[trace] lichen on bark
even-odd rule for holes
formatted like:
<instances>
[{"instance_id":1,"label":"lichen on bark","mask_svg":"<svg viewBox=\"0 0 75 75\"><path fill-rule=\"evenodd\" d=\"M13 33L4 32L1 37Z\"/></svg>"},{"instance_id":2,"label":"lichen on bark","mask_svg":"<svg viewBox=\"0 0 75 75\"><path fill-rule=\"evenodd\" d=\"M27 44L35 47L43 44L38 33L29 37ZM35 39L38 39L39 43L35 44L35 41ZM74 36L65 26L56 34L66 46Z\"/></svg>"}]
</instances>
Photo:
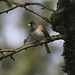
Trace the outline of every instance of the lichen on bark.
<instances>
[{"instance_id":1,"label":"lichen on bark","mask_svg":"<svg viewBox=\"0 0 75 75\"><path fill-rule=\"evenodd\" d=\"M65 62L64 69L63 67L64 72L68 73L68 75L75 75L75 0L58 0L57 7L57 11L62 10L60 9L65 9L60 13L58 14L54 13L50 16L52 17L50 17L53 28L53 30L58 32L63 35L64 35L64 42L65 40L64 47L63 54Z\"/></svg>"}]
</instances>

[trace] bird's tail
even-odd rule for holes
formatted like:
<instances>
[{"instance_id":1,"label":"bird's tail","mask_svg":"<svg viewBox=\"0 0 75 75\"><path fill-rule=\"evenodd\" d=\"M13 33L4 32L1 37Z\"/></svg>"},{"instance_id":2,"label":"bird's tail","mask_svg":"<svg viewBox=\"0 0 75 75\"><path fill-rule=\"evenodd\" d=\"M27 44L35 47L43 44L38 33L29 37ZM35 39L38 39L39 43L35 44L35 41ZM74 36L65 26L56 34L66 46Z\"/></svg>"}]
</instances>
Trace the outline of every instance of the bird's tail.
<instances>
[{"instance_id":1,"label":"bird's tail","mask_svg":"<svg viewBox=\"0 0 75 75\"><path fill-rule=\"evenodd\" d=\"M48 44L45 44L45 45L47 52L47 53L51 53L50 48L49 50Z\"/></svg>"}]
</instances>

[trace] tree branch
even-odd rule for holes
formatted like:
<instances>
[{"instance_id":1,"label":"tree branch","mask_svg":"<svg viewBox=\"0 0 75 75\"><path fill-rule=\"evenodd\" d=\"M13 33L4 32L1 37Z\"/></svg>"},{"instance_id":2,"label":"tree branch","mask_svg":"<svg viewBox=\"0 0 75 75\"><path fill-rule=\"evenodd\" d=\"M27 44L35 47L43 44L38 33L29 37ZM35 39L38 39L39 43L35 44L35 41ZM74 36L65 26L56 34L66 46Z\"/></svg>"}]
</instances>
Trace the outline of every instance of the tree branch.
<instances>
[{"instance_id":1,"label":"tree branch","mask_svg":"<svg viewBox=\"0 0 75 75\"><path fill-rule=\"evenodd\" d=\"M50 19L49 19L45 16L44 16L37 12L33 10L27 6L25 6L25 9L39 16L47 22L51 24Z\"/></svg>"},{"instance_id":2,"label":"tree branch","mask_svg":"<svg viewBox=\"0 0 75 75\"><path fill-rule=\"evenodd\" d=\"M43 41L42 39L42 41L34 43L31 43L27 45L23 45L20 47L16 49L9 49L9 51L13 51L8 53L7 53L2 56L0 56L0 60L1 60L10 56L11 58L12 55L17 53L23 50L25 50L29 48L37 46L43 44L51 42L56 40L63 39L63 36L61 35L55 35L51 36L49 39L48 37L46 41ZM5 50L8 51L8 49Z\"/></svg>"},{"instance_id":3,"label":"tree branch","mask_svg":"<svg viewBox=\"0 0 75 75\"><path fill-rule=\"evenodd\" d=\"M39 16L47 22L51 24L50 19L45 16L42 15L36 11L30 8L29 5L35 5L33 4L37 5L35 4L42 5L39 3L28 3L22 4L14 2L12 3L19 6L19 7L23 7L24 8L30 12L31 12Z\"/></svg>"},{"instance_id":4,"label":"tree branch","mask_svg":"<svg viewBox=\"0 0 75 75\"><path fill-rule=\"evenodd\" d=\"M24 38L24 45L25 45L31 34L31 32L25 40Z\"/></svg>"},{"instance_id":5,"label":"tree branch","mask_svg":"<svg viewBox=\"0 0 75 75\"><path fill-rule=\"evenodd\" d=\"M43 7L43 9L47 9L53 12L56 12L56 10L54 10L51 8L49 8L43 5L44 4L37 3L27 2L24 4L29 5L38 5Z\"/></svg>"},{"instance_id":6,"label":"tree branch","mask_svg":"<svg viewBox=\"0 0 75 75\"><path fill-rule=\"evenodd\" d=\"M23 7L24 8L30 12L31 12L37 15L43 19L47 22L51 24L50 19L45 16L44 16L36 11L35 11L28 6L33 5L38 5L43 7L43 10L45 8L53 12L57 12L56 11L43 5L39 3L31 3L33 2L29 3L31 2L27 2L24 4L19 3L15 2L12 2L12 4L16 5L16 6L4 11L0 12L0 14L7 13L12 10L19 7Z\"/></svg>"},{"instance_id":7,"label":"tree branch","mask_svg":"<svg viewBox=\"0 0 75 75\"><path fill-rule=\"evenodd\" d=\"M0 12L0 14L7 13L12 10L18 7L19 7L19 5L15 5L17 6L11 8L4 11Z\"/></svg>"}]
</instances>

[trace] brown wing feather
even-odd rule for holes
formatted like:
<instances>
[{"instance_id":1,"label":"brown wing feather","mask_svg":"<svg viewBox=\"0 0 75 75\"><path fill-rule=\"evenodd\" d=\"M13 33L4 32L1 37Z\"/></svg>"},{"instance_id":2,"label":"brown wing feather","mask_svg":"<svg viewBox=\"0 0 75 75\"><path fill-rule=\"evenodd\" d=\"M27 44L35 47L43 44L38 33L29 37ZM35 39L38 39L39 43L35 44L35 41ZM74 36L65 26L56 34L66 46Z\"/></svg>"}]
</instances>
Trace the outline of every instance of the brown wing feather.
<instances>
[{"instance_id":1,"label":"brown wing feather","mask_svg":"<svg viewBox=\"0 0 75 75\"><path fill-rule=\"evenodd\" d=\"M45 38L50 37L50 36L46 29L41 25L39 25L38 28L42 30L43 33L44 31Z\"/></svg>"}]
</instances>

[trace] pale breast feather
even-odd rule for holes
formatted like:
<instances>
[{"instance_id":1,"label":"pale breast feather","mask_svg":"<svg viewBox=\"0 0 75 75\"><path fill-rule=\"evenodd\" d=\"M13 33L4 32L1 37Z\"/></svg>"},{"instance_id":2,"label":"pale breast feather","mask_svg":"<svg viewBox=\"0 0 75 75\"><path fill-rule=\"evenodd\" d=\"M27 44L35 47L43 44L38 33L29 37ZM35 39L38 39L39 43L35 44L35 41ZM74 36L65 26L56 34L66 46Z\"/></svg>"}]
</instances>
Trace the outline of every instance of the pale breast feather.
<instances>
[{"instance_id":1,"label":"pale breast feather","mask_svg":"<svg viewBox=\"0 0 75 75\"><path fill-rule=\"evenodd\" d=\"M34 39L38 40L39 41L43 40L44 36L43 31L42 33L40 29L38 29L36 30L35 31L31 33Z\"/></svg>"}]
</instances>

